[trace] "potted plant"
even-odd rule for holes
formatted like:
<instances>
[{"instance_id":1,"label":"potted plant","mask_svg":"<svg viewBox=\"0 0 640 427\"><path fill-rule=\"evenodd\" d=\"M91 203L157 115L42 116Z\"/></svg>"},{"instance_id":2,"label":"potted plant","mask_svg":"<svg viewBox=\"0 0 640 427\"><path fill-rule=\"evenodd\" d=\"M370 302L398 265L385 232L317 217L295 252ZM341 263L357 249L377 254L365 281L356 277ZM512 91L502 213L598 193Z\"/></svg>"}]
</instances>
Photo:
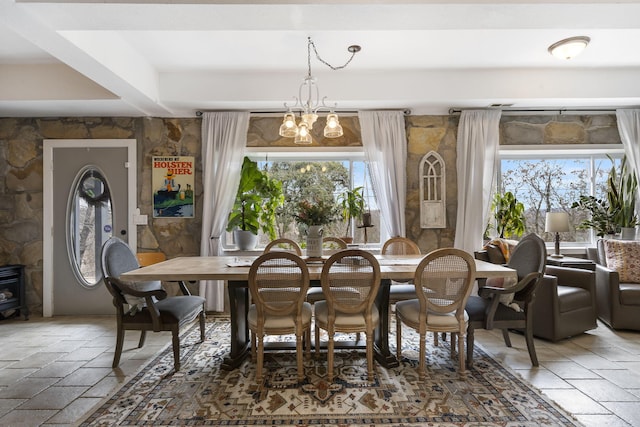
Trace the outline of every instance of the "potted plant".
<instances>
[{"instance_id":1,"label":"potted plant","mask_svg":"<svg viewBox=\"0 0 640 427\"><path fill-rule=\"evenodd\" d=\"M270 177L258 168L257 163L245 156L241 171L241 177L234 204L228 218L227 231L234 231L234 239L238 248L242 250L249 250L254 248L257 242L257 235L260 230L269 236L272 240L276 238L275 221L276 208L284 203L284 199L281 182Z\"/></svg>"},{"instance_id":2,"label":"potted plant","mask_svg":"<svg viewBox=\"0 0 640 427\"><path fill-rule=\"evenodd\" d=\"M306 249L308 257L316 258L322 256L322 248L323 226L335 221L338 213L335 205L332 200L330 201L322 199L314 199L313 201L305 200L300 201L298 205L298 211L295 215L295 219L297 223L306 226Z\"/></svg>"},{"instance_id":3,"label":"potted plant","mask_svg":"<svg viewBox=\"0 0 640 427\"><path fill-rule=\"evenodd\" d=\"M584 220L576 227L579 229L586 229L593 228L599 238L607 235L612 235L616 233L616 211L610 206L606 200L597 198L593 196L580 196L579 200L572 204L572 209L581 209L590 213L590 218Z\"/></svg>"},{"instance_id":4,"label":"potted plant","mask_svg":"<svg viewBox=\"0 0 640 427\"><path fill-rule=\"evenodd\" d=\"M346 230L342 239L349 243L351 243L353 239L350 234L352 219L360 217L365 213L365 200L362 192L364 187L360 186L351 190L347 189L340 195L338 200L341 210L342 217L346 223Z\"/></svg>"},{"instance_id":5,"label":"potted plant","mask_svg":"<svg viewBox=\"0 0 640 427\"><path fill-rule=\"evenodd\" d=\"M608 184L607 199L611 210L615 212L614 221L618 228L619 226L622 239L635 239L635 228L638 223L638 219L635 210L637 194L637 178L634 172L629 170L625 156L622 160L619 173L614 164L609 173L607 184Z\"/></svg>"},{"instance_id":6,"label":"potted plant","mask_svg":"<svg viewBox=\"0 0 640 427\"><path fill-rule=\"evenodd\" d=\"M495 226L497 233L500 238L509 238L514 236L519 237L524 233L525 229L524 206L521 202L518 202L515 196L510 191L503 194L496 193L491 207L494 212Z\"/></svg>"}]
</instances>

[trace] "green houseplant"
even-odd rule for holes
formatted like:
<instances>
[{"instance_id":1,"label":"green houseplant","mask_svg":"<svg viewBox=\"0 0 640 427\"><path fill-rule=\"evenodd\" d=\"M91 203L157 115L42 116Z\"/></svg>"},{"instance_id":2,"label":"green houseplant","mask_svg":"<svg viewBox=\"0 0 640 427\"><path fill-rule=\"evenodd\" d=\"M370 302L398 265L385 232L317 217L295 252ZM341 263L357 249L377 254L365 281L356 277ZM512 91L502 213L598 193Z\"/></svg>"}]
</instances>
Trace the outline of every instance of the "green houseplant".
<instances>
[{"instance_id":1,"label":"green houseplant","mask_svg":"<svg viewBox=\"0 0 640 427\"><path fill-rule=\"evenodd\" d=\"M344 235L343 240L350 240L352 239L349 233L351 228L352 219L361 217L365 210L365 200L362 192L364 187L360 186L353 189L346 189L339 197L338 202L340 207L343 220L346 222L346 229Z\"/></svg>"},{"instance_id":2,"label":"green houseplant","mask_svg":"<svg viewBox=\"0 0 640 427\"><path fill-rule=\"evenodd\" d=\"M276 239L275 219L276 209L284 203L284 199L281 182L270 177L258 168L257 163L245 157L242 165L240 181L234 204L228 218L227 231L232 231L236 234L236 244L241 250L253 249L257 240L257 235L260 230L272 239ZM254 236L253 243L243 244L243 237L237 237L242 234L249 234Z\"/></svg>"},{"instance_id":3,"label":"green houseplant","mask_svg":"<svg viewBox=\"0 0 640 427\"><path fill-rule=\"evenodd\" d=\"M494 211L495 227L497 233L500 238L509 238L514 236L519 237L524 233L525 229L524 206L521 202L518 202L515 196L510 191L503 194L495 194L492 205L492 210Z\"/></svg>"},{"instance_id":4,"label":"green houseplant","mask_svg":"<svg viewBox=\"0 0 640 427\"><path fill-rule=\"evenodd\" d=\"M593 228L599 238L607 235L612 235L616 233L616 211L608 204L607 200L597 198L593 196L580 196L579 200L573 203L572 208L590 212L590 218L584 220L576 227L579 229L586 229Z\"/></svg>"},{"instance_id":5,"label":"green houseplant","mask_svg":"<svg viewBox=\"0 0 640 427\"><path fill-rule=\"evenodd\" d=\"M623 237L625 233L626 229L631 229L632 234L635 235L635 230L633 230L638 223L638 218L636 214L635 209L637 194L637 181L636 174L629 170L626 157L622 158L619 173L614 164L610 170L607 182L608 189L607 192L607 199L611 210L615 212L614 221L617 226L622 229Z\"/></svg>"}]
</instances>

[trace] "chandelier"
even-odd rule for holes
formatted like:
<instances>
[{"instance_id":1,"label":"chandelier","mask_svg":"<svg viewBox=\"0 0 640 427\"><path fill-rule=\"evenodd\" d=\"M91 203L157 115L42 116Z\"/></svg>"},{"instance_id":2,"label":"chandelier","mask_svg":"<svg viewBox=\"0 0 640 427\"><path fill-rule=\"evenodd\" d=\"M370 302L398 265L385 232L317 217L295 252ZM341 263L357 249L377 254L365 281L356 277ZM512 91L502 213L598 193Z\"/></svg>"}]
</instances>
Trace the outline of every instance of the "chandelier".
<instances>
[{"instance_id":1,"label":"chandelier","mask_svg":"<svg viewBox=\"0 0 640 427\"><path fill-rule=\"evenodd\" d=\"M343 135L343 130L340 124L338 115L335 111L336 103L332 109L325 104L326 97L320 98L319 90L316 79L311 73L311 50L312 48L318 61L326 65L333 70L338 70L346 67L361 48L357 45L352 45L347 48L351 55L344 65L335 67L323 60L319 55L312 39L308 36L308 62L308 72L299 88L298 96L294 98L296 103L290 107L285 101L284 105L287 110L279 130L280 136L289 138L293 137L296 144L312 144L311 130L318 117L318 112L322 110L328 110L324 132L324 136L330 138L336 138ZM300 121L296 124L296 117L294 111L300 113Z\"/></svg>"}]
</instances>

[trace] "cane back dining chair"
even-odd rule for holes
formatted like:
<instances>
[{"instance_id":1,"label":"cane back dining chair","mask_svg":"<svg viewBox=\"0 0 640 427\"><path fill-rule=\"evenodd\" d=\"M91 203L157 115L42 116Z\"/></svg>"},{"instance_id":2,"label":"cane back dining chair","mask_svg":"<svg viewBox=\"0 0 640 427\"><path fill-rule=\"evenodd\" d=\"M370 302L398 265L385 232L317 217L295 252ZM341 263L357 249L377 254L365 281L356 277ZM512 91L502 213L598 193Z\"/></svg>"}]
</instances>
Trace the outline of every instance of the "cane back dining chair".
<instances>
[{"instance_id":1,"label":"cane back dining chair","mask_svg":"<svg viewBox=\"0 0 640 427\"><path fill-rule=\"evenodd\" d=\"M302 250L298 244L294 241L290 239L286 238L280 238L270 241L265 247L263 253L267 253L273 251L283 251L295 253L296 255L301 256L302 254Z\"/></svg>"},{"instance_id":2,"label":"cane back dining chair","mask_svg":"<svg viewBox=\"0 0 640 427\"><path fill-rule=\"evenodd\" d=\"M383 245L381 251L381 255L420 255L421 251L418 245L410 239L398 236L388 239ZM389 304L391 305L403 300L413 299L417 298L413 283L402 283L393 281L389 293Z\"/></svg>"},{"instance_id":3,"label":"cane back dining chair","mask_svg":"<svg viewBox=\"0 0 640 427\"><path fill-rule=\"evenodd\" d=\"M471 296L467 302L466 309L469 315L469 324L467 332L467 362L470 368L473 364L474 331L479 328L490 329L501 329L506 346L511 347L509 329L521 330L525 336L528 352L533 366L539 366L533 338L533 307L536 289L544 274L546 262L546 247L544 241L533 232L521 239L514 249L506 265L517 271L518 281L514 286L507 288L486 284L479 289L479 296ZM500 296L513 293L513 303L518 304L515 309L500 302Z\"/></svg>"},{"instance_id":4,"label":"cane back dining chair","mask_svg":"<svg viewBox=\"0 0 640 427\"><path fill-rule=\"evenodd\" d=\"M123 273L139 268L136 256L127 244L122 240L116 237L112 237L103 244L101 255L101 266L105 284L107 288L113 297L113 303L116 308L117 327L116 340L116 347L112 367L118 367L123 348L125 330L137 330L141 332L138 349L144 345L147 331L171 331L172 339L175 371L180 370L180 350L179 331L182 326L191 322L198 318L200 325L200 339L204 342L205 318L205 298L189 295L186 286L182 282L180 287L185 295L169 297L159 281L141 282L127 282L117 279Z\"/></svg>"},{"instance_id":5,"label":"cane back dining chair","mask_svg":"<svg viewBox=\"0 0 640 427\"><path fill-rule=\"evenodd\" d=\"M312 312L310 303L305 302L306 292L309 286L309 273L306 263L298 256L288 252L277 251L264 254L258 257L252 264L249 271L249 288L253 303L249 308L248 317L248 323L251 333L251 342L252 358L257 359L256 380L259 384L262 379L264 356L264 335L281 335L296 334L296 354L298 377L299 382L304 379L303 353L303 339L306 344L306 356L310 357L310 337Z\"/></svg>"},{"instance_id":6,"label":"cane back dining chair","mask_svg":"<svg viewBox=\"0 0 640 427\"><path fill-rule=\"evenodd\" d=\"M396 318L397 358L401 360L402 350L402 323L418 331L420 337L419 346L419 359L418 374L423 379L425 375L426 339L426 331L453 333L451 347L453 356L454 347L453 338L454 334L458 334L458 343L459 371L463 374L465 370L464 338L466 333L468 316L465 310L465 306L475 280L475 261L471 255L461 250L452 248L443 248L430 252L419 264L414 275L414 287L418 298L398 302L396 306Z\"/></svg>"},{"instance_id":7,"label":"cane back dining chair","mask_svg":"<svg viewBox=\"0 0 640 427\"><path fill-rule=\"evenodd\" d=\"M346 242L338 237L328 236L323 237L323 252L326 252L332 254L338 251L346 249L348 247ZM326 299L321 287L315 287L310 287L307 293L307 301L314 305L318 301Z\"/></svg>"},{"instance_id":8,"label":"cane back dining chair","mask_svg":"<svg viewBox=\"0 0 640 427\"><path fill-rule=\"evenodd\" d=\"M377 308L374 304L380 285L380 264L371 252L358 249L346 249L332 255L324 264L321 274L321 284L326 299L315 303L315 335L316 353L320 348L320 329L326 330L328 335L327 355L328 371L328 381L333 382L334 366L334 336L336 332L351 333L366 332L366 338L367 376L369 381L373 381L374 368L373 361L373 348L374 328L378 325L380 316Z\"/></svg>"}]
</instances>

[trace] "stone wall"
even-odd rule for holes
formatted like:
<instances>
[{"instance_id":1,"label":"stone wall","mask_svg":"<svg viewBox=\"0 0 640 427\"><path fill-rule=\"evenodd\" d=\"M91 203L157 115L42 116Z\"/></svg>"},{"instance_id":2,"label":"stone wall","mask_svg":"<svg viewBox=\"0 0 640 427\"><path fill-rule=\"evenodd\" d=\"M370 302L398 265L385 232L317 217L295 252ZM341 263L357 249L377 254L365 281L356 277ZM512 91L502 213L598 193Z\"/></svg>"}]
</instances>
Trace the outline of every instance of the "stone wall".
<instances>
[{"instance_id":1,"label":"stone wall","mask_svg":"<svg viewBox=\"0 0 640 427\"><path fill-rule=\"evenodd\" d=\"M138 206L149 219L148 226L137 226L139 250L162 250L168 257L199 254L202 210L201 131L199 118L164 119L158 118L0 118L0 245L0 264L18 263L26 266L26 298L33 314L42 314L42 250L43 184L42 139L103 138L135 138L138 142ZM457 116L411 116L406 118L408 143L407 176L407 236L418 243L424 252L440 247L453 245L457 204L456 153ZM527 116L503 116L501 123L501 144L603 144L620 142L614 116ZM196 175L195 182L196 210L194 219L152 218L151 193L151 156L194 156L196 160ZM419 222L419 160L430 150L436 151L444 158L447 171L447 227L443 229L421 229ZM248 135L248 146L294 146L292 140L278 137L281 117L255 117L251 119ZM326 139L314 133L314 145L329 146L361 145L359 125L357 117L342 117L341 122L346 135L337 139Z\"/></svg>"}]
</instances>

